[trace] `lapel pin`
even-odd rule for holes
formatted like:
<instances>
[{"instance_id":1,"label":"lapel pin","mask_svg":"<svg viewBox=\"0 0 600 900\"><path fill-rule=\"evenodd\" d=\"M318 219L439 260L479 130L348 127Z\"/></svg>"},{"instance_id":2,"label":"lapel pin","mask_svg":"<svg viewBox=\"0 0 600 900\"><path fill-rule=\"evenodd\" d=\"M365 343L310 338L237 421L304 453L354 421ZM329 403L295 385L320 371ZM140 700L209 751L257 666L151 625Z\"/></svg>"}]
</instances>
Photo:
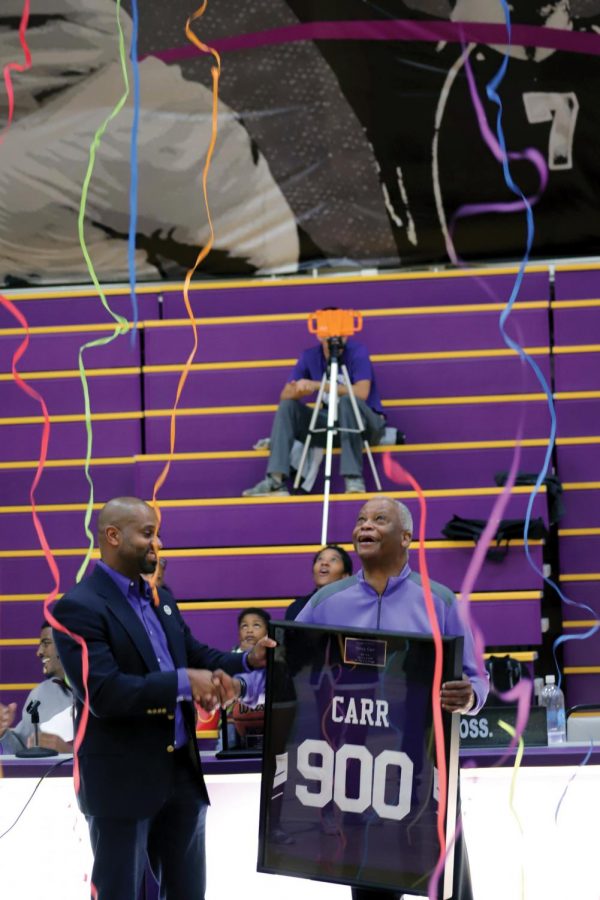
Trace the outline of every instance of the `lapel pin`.
<instances>
[{"instance_id":1,"label":"lapel pin","mask_svg":"<svg viewBox=\"0 0 600 900\"><path fill-rule=\"evenodd\" d=\"M170 616L172 613L172 611L169 605L165 605L163 608L165 614Z\"/></svg>"}]
</instances>

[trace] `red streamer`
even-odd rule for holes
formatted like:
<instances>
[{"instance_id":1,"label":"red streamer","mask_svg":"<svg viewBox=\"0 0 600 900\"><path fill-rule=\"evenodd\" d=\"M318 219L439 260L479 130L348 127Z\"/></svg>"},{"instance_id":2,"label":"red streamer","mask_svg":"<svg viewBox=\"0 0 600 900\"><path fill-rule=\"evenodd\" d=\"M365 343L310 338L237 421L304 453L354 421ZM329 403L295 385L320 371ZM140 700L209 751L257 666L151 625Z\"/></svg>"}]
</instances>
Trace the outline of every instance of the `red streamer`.
<instances>
[{"instance_id":1,"label":"red streamer","mask_svg":"<svg viewBox=\"0 0 600 900\"><path fill-rule=\"evenodd\" d=\"M23 52L25 63L11 62L4 66L3 72L8 100L8 115L7 122L2 132L0 132L0 144L4 139L4 135L11 125L14 114L14 108L15 104L12 80L11 71L23 72L30 68L32 61L31 54L26 39L26 33L30 11L30 0L25 0L19 28L19 39Z\"/></svg>"},{"instance_id":2,"label":"red streamer","mask_svg":"<svg viewBox=\"0 0 600 900\"><path fill-rule=\"evenodd\" d=\"M439 776L439 799L437 817L437 830L440 847L439 864L446 856L445 827L444 829L447 801L447 764L445 752L441 704L440 698L442 679L443 650L441 633L435 609L426 559L425 544L427 504L423 490L415 478L386 452L383 457L383 465L386 476L398 484L409 484L418 495L420 511L418 559L424 594L426 609L430 624L435 650L434 676L432 686L432 702L436 758Z\"/></svg>"},{"instance_id":3,"label":"red streamer","mask_svg":"<svg viewBox=\"0 0 600 900\"><path fill-rule=\"evenodd\" d=\"M71 632L54 617L50 609L51 604L56 600L60 589L60 576L56 560L48 543L43 526L39 518L36 507L35 494L47 460L50 432L50 418L44 398L22 378L17 369L17 365L29 347L30 339L29 325L25 317L9 299L0 294L0 304L19 322L25 333L24 338L13 354L11 368L14 381L19 388L41 406L43 422L38 465L29 492L34 527L55 585L44 600L44 617L54 628L66 634L82 646L82 676L85 694L85 700L83 712L74 742L74 756L73 771L75 790L79 791L79 770L77 752L82 741L89 714L88 674L89 668L87 647L83 638Z\"/></svg>"}]
</instances>

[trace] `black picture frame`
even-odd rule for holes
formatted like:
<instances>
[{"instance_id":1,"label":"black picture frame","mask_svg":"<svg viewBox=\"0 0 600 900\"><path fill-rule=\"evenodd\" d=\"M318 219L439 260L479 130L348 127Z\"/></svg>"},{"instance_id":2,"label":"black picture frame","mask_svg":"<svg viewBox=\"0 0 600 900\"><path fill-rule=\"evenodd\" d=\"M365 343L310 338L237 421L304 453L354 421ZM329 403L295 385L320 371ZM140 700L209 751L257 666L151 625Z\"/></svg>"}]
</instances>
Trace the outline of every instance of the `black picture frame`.
<instances>
[{"instance_id":1,"label":"black picture frame","mask_svg":"<svg viewBox=\"0 0 600 900\"><path fill-rule=\"evenodd\" d=\"M432 688L435 647L432 636L322 627L291 622L274 622L268 630L279 646L268 656L264 743L257 871L427 896L429 878L439 858L436 796L439 792L433 724ZM458 786L459 716L442 713L447 793L445 839L449 852L437 887L440 900L452 896L453 846ZM462 678L463 638L443 637L442 681Z\"/></svg>"}]
</instances>

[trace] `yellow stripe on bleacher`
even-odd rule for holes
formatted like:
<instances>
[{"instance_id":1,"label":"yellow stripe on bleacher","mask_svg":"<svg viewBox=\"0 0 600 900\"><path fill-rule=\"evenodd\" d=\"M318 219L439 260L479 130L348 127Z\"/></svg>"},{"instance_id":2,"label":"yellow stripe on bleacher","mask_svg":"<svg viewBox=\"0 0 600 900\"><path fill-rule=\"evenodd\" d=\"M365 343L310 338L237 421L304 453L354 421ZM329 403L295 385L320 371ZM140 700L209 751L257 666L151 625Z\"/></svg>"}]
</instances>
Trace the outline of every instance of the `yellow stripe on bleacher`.
<instances>
[{"instance_id":1,"label":"yellow stripe on bleacher","mask_svg":"<svg viewBox=\"0 0 600 900\"><path fill-rule=\"evenodd\" d=\"M34 683L0 683L0 691L21 690L31 690L38 686L38 682Z\"/></svg>"},{"instance_id":2,"label":"yellow stripe on bleacher","mask_svg":"<svg viewBox=\"0 0 600 900\"><path fill-rule=\"evenodd\" d=\"M268 496L209 498L164 499L161 503L161 508L168 508L172 509L221 506L269 505L274 498L291 504L322 504L322 494L312 494L273 498ZM445 489L430 489L423 492L425 497L429 499L454 497L497 496L503 491L503 487L481 487L483 488ZM80 512L88 508L86 503L68 503L66 504L36 504L36 511L41 512ZM0 506L0 514L9 513L30 513L33 508L29 505ZM413 499L417 497L416 491L389 491L385 495L397 499ZM511 493L518 495L527 495L533 492L534 485L515 486ZM354 497L344 494L332 494L332 498L336 502L356 502ZM104 504L99 502L92 505L94 510L100 509ZM546 487L542 486L540 493L546 493Z\"/></svg>"},{"instance_id":3,"label":"yellow stripe on bleacher","mask_svg":"<svg viewBox=\"0 0 600 900\"><path fill-rule=\"evenodd\" d=\"M570 308L574 309L579 308L600 307L600 299L581 299L577 300L573 300L551 301L551 309L563 309Z\"/></svg>"},{"instance_id":4,"label":"yellow stripe on bleacher","mask_svg":"<svg viewBox=\"0 0 600 900\"><path fill-rule=\"evenodd\" d=\"M600 535L600 527L588 527L586 528L573 528L559 529L558 533L560 537L579 536L591 536Z\"/></svg>"},{"instance_id":5,"label":"yellow stripe on bleacher","mask_svg":"<svg viewBox=\"0 0 600 900\"><path fill-rule=\"evenodd\" d=\"M194 283L192 287L192 292L206 292L244 288L267 288L304 285L318 288L323 284L383 282L463 278L468 279L494 275L507 275L516 274L519 270L513 263L508 265L475 268L467 270L452 269L437 271L428 270L413 272L400 271L380 273L374 269L367 268L357 271L336 274L302 275L291 275L246 279L228 279ZM57 288L33 291L20 289L4 292L14 303L24 300L57 299L76 297L97 297L97 292L90 288ZM179 293L183 290L183 283L177 282L166 284L162 281L136 285L136 295L154 293L160 294ZM103 288L107 296L129 295L129 285L124 284ZM526 267L526 273L547 273L549 269L548 264L533 264ZM583 269L594 269L594 264L579 266Z\"/></svg>"},{"instance_id":6,"label":"yellow stripe on bleacher","mask_svg":"<svg viewBox=\"0 0 600 900\"><path fill-rule=\"evenodd\" d=\"M600 581L600 573L564 573L559 576L559 580L561 583L566 582L577 582Z\"/></svg>"},{"instance_id":7,"label":"yellow stripe on bleacher","mask_svg":"<svg viewBox=\"0 0 600 900\"><path fill-rule=\"evenodd\" d=\"M90 460L90 466L108 465L135 464L136 456L128 456L126 457L113 457L103 458L99 457ZM51 468L61 468L73 466L83 466L85 463L85 459L79 459L65 458L67 459L46 460L44 464L44 469ZM25 460L21 461L0 462L0 470L23 469L37 468L39 464L39 460Z\"/></svg>"},{"instance_id":8,"label":"yellow stripe on bleacher","mask_svg":"<svg viewBox=\"0 0 600 900\"><path fill-rule=\"evenodd\" d=\"M67 379L80 377L79 370L55 370L24 372L19 372L20 377L28 381L47 379ZM142 371L141 367L106 368L86 370L86 377L98 377L116 375L139 375ZM12 381L13 377L12 373L2 373L0 376L0 381Z\"/></svg>"},{"instance_id":9,"label":"yellow stripe on bleacher","mask_svg":"<svg viewBox=\"0 0 600 900\"><path fill-rule=\"evenodd\" d=\"M600 489L600 481L596 482L563 482L563 490L575 491L582 490L589 490Z\"/></svg>"},{"instance_id":10,"label":"yellow stripe on bleacher","mask_svg":"<svg viewBox=\"0 0 600 900\"><path fill-rule=\"evenodd\" d=\"M130 411L126 412L117 412L91 413L91 421L106 421L121 420L142 419L145 414L141 411ZM43 416L28 416L26 417L6 417L0 418L0 425L8 425L39 424L44 422ZM84 422L86 417L82 414L57 414L49 417L51 423L69 423Z\"/></svg>"},{"instance_id":11,"label":"yellow stripe on bleacher","mask_svg":"<svg viewBox=\"0 0 600 900\"><path fill-rule=\"evenodd\" d=\"M587 353L595 353L600 352L600 344L593 344L587 345L581 344L583 345L554 345L553 352L557 355Z\"/></svg>"},{"instance_id":12,"label":"yellow stripe on bleacher","mask_svg":"<svg viewBox=\"0 0 600 900\"><path fill-rule=\"evenodd\" d=\"M538 651L504 651L502 652L496 652L484 653L483 656L486 660L492 657L510 657L523 662L535 662L538 658Z\"/></svg>"},{"instance_id":13,"label":"yellow stripe on bleacher","mask_svg":"<svg viewBox=\"0 0 600 900\"><path fill-rule=\"evenodd\" d=\"M315 553L321 549L321 544L309 545L282 545L200 548L172 549L163 552L163 558L198 558L236 556L254 556ZM450 549L473 548L473 541L427 540L424 545L426 549ZM23 550L0 550L0 558L8 559L31 558L44 558L44 551L40 549L27 549ZM75 557L83 555L87 552L86 548L52 548L53 555L57 557ZM516 539L511 541L511 546L524 546L524 540ZM539 540L529 540L529 546L540 546L544 543ZM340 544L345 549L351 552L354 548L352 544ZM411 546L415 551L420 547L420 542L415 540ZM99 553L96 549L91 557L95 559L99 558ZM490 541L490 547L494 547L495 543Z\"/></svg>"},{"instance_id":14,"label":"yellow stripe on bleacher","mask_svg":"<svg viewBox=\"0 0 600 900\"><path fill-rule=\"evenodd\" d=\"M600 674L600 666L566 666L562 669L564 674Z\"/></svg>"},{"instance_id":15,"label":"yellow stripe on bleacher","mask_svg":"<svg viewBox=\"0 0 600 900\"><path fill-rule=\"evenodd\" d=\"M562 621L562 628L591 628L596 626L600 624L600 620L590 619L592 620L572 620Z\"/></svg>"},{"instance_id":16,"label":"yellow stripe on bleacher","mask_svg":"<svg viewBox=\"0 0 600 900\"><path fill-rule=\"evenodd\" d=\"M6 638L0 639L0 647L5 646L35 646L39 644L39 637L37 638L11 638L13 639Z\"/></svg>"},{"instance_id":17,"label":"yellow stripe on bleacher","mask_svg":"<svg viewBox=\"0 0 600 900\"><path fill-rule=\"evenodd\" d=\"M427 452L484 449L509 449L517 446L517 440L496 440L492 441L470 441L421 444L389 445L370 448L374 454L382 454L388 452L398 453ZM266 450L246 450L244 451L211 451L176 453L173 457L173 461L192 461L206 459L250 458L261 458L269 454ZM128 457L98 458L90 460L92 465L132 464L167 460L169 454L147 454ZM38 461L26 460L20 461L0 462L0 470L37 468ZM556 443L565 446L600 443L600 437L592 438L568 438L558 439ZM58 468L83 464L83 459L59 459L46 461L45 467ZM520 442L520 447L547 447L547 439L539 439L527 439ZM296 496L292 498L268 497L269 502L280 501L284 499L288 502L295 501L311 502L311 500ZM334 454L340 454L340 449L335 447ZM437 496L450 495L438 492ZM263 502L257 500L253 497L251 502ZM476 489L484 492L491 489ZM160 411L161 415L166 411Z\"/></svg>"}]
</instances>

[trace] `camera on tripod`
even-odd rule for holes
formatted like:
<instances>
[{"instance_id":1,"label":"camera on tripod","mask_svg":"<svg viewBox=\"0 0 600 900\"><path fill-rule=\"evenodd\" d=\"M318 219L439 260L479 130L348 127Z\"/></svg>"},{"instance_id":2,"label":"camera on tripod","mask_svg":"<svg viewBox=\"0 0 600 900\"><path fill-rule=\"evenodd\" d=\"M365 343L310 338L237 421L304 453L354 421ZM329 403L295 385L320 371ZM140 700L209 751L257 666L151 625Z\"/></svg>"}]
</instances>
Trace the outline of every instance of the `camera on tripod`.
<instances>
[{"instance_id":1,"label":"camera on tripod","mask_svg":"<svg viewBox=\"0 0 600 900\"><path fill-rule=\"evenodd\" d=\"M338 359L343 350L345 339L362 330L363 320L361 313L353 310L345 310L334 308L327 308L317 311L308 317L308 329L310 333L316 335L319 340L326 340L327 342L331 359Z\"/></svg>"}]
</instances>

